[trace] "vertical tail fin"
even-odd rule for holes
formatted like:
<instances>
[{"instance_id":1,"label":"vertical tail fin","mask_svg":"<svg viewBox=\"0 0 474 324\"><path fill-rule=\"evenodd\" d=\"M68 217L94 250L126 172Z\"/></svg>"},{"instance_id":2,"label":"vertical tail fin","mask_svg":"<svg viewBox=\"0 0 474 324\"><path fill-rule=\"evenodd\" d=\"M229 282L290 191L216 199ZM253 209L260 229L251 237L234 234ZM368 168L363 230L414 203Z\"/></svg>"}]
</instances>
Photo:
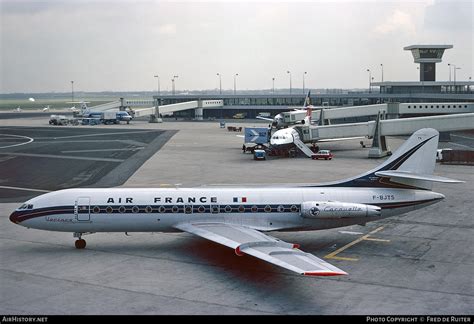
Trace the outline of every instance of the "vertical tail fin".
<instances>
[{"instance_id":1,"label":"vertical tail fin","mask_svg":"<svg viewBox=\"0 0 474 324\"><path fill-rule=\"evenodd\" d=\"M304 107L312 106L311 97L310 90L309 90L305 98L304 105Z\"/></svg>"},{"instance_id":2,"label":"vertical tail fin","mask_svg":"<svg viewBox=\"0 0 474 324\"><path fill-rule=\"evenodd\" d=\"M84 115L89 113L90 111L89 106L88 108L87 103L83 102L81 102L81 114Z\"/></svg>"},{"instance_id":3,"label":"vertical tail fin","mask_svg":"<svg viewBox=\"0 0 474 324\"><path fill-rule=\"evenodd\" d=\"M438 146L439 134L437 130L429 128L417 130L408 140L406 140L390 158L378 167L359 176L334 184L338 186L369 187L406 188L431 189L433 182L460 182L458 181L432 175L435 167L436 151Z\"/></svg>"},{"instance_id":4,"label":"vertical tail fin","mask_svg":"<svg viewBox=\"0 0 474 324\"><path fill-rule=\"evenodd\" d=\"M306 115L303 121L303 124L308 125L312 124L311 123L312 113L312 107L313 107L311 103L310 90L309 90L305 99L304 106L306 109Z\"/></svg>"}]
</instances>

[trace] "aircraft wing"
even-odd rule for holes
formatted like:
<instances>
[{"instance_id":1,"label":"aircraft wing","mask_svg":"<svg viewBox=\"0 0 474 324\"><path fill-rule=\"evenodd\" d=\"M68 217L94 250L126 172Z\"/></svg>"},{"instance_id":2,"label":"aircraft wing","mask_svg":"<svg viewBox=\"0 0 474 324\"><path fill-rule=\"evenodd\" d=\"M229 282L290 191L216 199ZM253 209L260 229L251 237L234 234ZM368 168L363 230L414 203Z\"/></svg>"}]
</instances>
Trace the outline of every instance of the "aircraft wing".
<instances>
[{"instance_id":1,"label":"aircraft wing","mask_svg":"<svg viewBox=\"0 0 474 324\"><path fill-rule=\"evenodd\" d=\"M256 230L237 225L222 223L206 223L182 223L175 226L178 229L201 237L234 249L236 254L240 256L244 254L248 254L268 262L303 275L316 276L327 276L346 275L347 273L324 261L311 254L299 250L297 244L293 244L287 243L262 233Z\"/></svg>"},{"instance_id":2,"label":"aircraft wing","mask_svg":"<svg viewBox=\"0 0 474 324\"><path fill-rule=\"evenodd\" d=\"M269 118L261 116L256 116L257 119L259 119L273 122L274 120L273 118Z\"/></svg>"}]
</instances>

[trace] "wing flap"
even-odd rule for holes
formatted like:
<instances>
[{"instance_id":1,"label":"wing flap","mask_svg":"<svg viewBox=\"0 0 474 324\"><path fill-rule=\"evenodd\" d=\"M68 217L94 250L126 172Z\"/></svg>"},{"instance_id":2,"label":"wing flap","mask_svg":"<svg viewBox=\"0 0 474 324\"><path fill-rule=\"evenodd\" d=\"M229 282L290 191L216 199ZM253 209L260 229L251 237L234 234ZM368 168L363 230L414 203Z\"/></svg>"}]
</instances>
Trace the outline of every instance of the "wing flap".
<instances>
[{"instance_id":1,"label":"wing flap","mask_svg":"<svg viewBox=\"0 0 474 324\"><path fill-rule=\"evenodd\" d=\"M309 253L306 253L298 249L298 245L285 242L252 229L241 226L222 223L184 223L174 226L178 229L207 239L234 249L237 255L248 254L268 262L303 275L318 276L325 276L346 275L347 273Z\"/></svg>"}]
</instances>

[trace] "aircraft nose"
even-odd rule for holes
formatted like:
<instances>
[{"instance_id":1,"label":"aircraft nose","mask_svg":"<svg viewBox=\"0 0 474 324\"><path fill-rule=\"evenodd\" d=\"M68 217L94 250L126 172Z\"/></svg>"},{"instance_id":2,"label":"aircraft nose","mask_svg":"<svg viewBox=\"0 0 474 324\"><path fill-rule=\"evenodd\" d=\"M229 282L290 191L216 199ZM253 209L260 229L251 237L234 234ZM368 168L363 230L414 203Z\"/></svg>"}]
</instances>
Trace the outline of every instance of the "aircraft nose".
<instances>
[{"instance_id":1,"label":"aircraft nose","mask_svg":"<svg viewBox=\"0 0 474 324\"><path fill-rule=\"evenodd\" d=\"M444 199L445 197L446 196L440 193L435 193L435 199L440 200Z\"/></svg>"},{"instance_id":2,"label":"aircraft nose","mask_svg":"<svg viewBox=\"0 0 474 324\"><path fill-rule=\"evenodd\" d=\"M11 222L16 223L14 224L18 224L20 222L19 215L20 217L20 213L18 211L14 211L10 216L9 218Z\"/></svg>"}]
</instances>

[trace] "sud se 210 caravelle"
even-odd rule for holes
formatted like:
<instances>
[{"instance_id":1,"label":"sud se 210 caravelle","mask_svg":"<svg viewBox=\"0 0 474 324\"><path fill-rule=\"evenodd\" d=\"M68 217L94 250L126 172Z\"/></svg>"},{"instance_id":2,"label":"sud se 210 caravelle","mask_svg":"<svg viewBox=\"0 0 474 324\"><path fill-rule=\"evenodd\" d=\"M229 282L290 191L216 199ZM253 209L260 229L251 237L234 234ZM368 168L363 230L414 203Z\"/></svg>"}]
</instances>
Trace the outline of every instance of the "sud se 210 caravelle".
<instances>
[{"instance_id":1,"label":"sud se 210 caravelle","mask_svg":"<svg viewBox=\"0 0 474 324\"><path fill-rule=\"evenodd\" d=\"M28 228L75 233L77 248L84 248L87 244L81 236L88 233L103 232L168 232L185 231L234 249L237 255L248 254L300 274L315 276L328 276L348 274L314 255L301 251L298 244L287 243L262 232L277 231L319 230L361 224L412 211L439 202L444 196L431 190L433 182L462 182L433 175L439 133L433 129L421 129L413 134L391 157L376 168L361 175L344 180L322 184L310 184L279 186L241 187L165 188L124 188L102 189L87 188L61 190L41 195L26 202L11 214L10 221Z\"/></svg>"}]
</instances>

